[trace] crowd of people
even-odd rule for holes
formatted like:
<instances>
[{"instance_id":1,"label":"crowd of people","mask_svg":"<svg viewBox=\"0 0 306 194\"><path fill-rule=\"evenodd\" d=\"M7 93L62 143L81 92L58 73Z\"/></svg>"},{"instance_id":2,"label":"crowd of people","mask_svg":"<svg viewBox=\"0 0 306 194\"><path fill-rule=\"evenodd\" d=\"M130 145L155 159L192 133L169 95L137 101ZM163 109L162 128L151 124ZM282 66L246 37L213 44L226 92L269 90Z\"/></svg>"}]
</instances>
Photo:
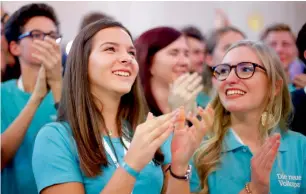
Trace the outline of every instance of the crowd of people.
<instances>
[{"instance_id":1,"label":"crowd of people","mask_svg":"<svg viewBox=\"0 0 306 194\"><path fill-rule=\"evenodd\" d=\"M296 36L288 24L275 23L265 29L257 41L248 40L246 34L228 21L224 15L212 31L206 36L196 26L190 25L180 29L169 26L161 26L149 29L137 37L133 37L129 30L113 16L97 12L89 13L81 23L79 31L67 52L61 46L60 22L53 8L46 3L31 3L22 7L10 15L1 8L1 193L6 194L131 194L197 194L294 194L306 194L306 22Z\"/></svg>"}]
</instances>

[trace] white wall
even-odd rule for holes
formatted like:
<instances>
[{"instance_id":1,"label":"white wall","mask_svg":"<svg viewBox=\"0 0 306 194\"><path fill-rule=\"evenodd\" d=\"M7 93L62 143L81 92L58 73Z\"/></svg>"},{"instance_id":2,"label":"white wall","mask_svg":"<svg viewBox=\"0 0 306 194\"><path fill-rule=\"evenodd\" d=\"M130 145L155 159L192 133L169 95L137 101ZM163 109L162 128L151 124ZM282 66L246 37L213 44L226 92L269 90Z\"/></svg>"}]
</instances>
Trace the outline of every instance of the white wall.
<instances>
[{"instance_id":1,"label":"white wall","mask_svg":"<svg viewBox=\"0 0 306 194\"><path fill-rule=\"evenodd\" d=\"M214 12L215 8L221 8L227 13L231 22L242 30L252 39L258 39L259 32L252 31L248 25L248 17L254 13L258 13L263 17L264 27L274 22L283 22L289 24L296 34L306 20L306 2L217 2L178 2L170 1L164 2L160 1L150 2L109 2L105 1L101 2L52 2L47 2L55 9L61 23L61 30L64 37L64 42L66 42L75 36L79 27L82 16L91 11L101 11L111 15L124 24L136 36L149 28L161 25L168 25L176 27L181 27L188 24L193 24L198 26L204 32L208 32L213 26ZM21 6L30 2L3 2L4 9L11 14Z\"/></svg>"}]
</instances>

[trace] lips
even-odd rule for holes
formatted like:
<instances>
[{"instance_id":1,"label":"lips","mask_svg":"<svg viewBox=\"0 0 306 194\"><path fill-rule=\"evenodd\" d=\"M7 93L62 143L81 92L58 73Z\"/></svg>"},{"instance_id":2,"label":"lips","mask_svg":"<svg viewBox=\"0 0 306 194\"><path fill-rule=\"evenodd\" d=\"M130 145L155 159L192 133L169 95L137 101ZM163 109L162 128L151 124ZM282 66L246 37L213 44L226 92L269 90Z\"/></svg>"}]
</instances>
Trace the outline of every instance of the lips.
<instances>
[{"instance_id":1,"label":"lips","mask_svg":"<svg viewBox=\"0 0 306 194\"><path fill-rule=\"evenodd\" d=\"M127 77L131 76L131 72L127 70L116 70L112 72L114 75L118 76Z\"/></svg>"},{"instance_id":2,"label":"lips","mask_svg":"<svg viewBox=\"0 0 306 194\"><path fill-rule=\"evenodd\" d=\"M227 96L239 95L242 96L246 94L246 92L240 89L235 89L237 88L233 89L235 88L231 89L227 89L225 93L226 93L226 97Z\"/></svg>"}]
</instances>

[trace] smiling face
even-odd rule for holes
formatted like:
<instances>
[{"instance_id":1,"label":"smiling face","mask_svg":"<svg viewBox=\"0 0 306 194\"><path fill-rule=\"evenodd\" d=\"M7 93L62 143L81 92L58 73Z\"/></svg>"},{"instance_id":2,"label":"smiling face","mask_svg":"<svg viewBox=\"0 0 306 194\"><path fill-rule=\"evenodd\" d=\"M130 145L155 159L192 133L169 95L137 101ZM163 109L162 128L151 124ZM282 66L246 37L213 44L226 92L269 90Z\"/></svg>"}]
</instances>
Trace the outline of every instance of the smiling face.
<instances>
[{"instance_id":1,"label":"smiling face","mask_svg":"<svg viewBox=\"0 0 306 194\"><path fill-rule=\"evenodd\" d=\"M118 27L111 27L99 31L94 37L92 41L92 46L90 55L88 61L88 69L89 79L91 87L91 92L99 91L115 93L122 95L129 93L135 81L139 69L138 64L135 58L136 52L132 42L131 38L128 33L124 30Z\"/></svg>"},{"instance_id":2,"label":"smiling face","mask_svg":"<svg viewBox=\"0 0 306 194\"><path fill-rule=\"evenodd\" d=\"M223 104L224 108L230 112L248 112L257 109L261 110L264 109L266 99L269 93L268 85L269 81L265 71L257 67L254 72L253 76L247 79L242 79L238 78L233 68L227 78L223 81L215 80L214 82L222 104ZM245 46L241 46L233 49L228 52L222 60L222 64L226 64L235 65L242 62L249 62L257 64L263 67L264 66L257 56L253 50Z\"/></svg>"},{"instance_id":3,"label":"smiling face","mask_svg":"<svg viewBox=\"0 0 306 194\"><path fill-rule=\"evenodd\" d=\"M151 71L152 77L153 79L157 79L163 82L168 84L183 74L188 72L190 67L189 54L189 49L187 45L186 38L182 36L170 44L166 47L157 52L154 57L152 63Z\"/></svg>"}]
</instances>

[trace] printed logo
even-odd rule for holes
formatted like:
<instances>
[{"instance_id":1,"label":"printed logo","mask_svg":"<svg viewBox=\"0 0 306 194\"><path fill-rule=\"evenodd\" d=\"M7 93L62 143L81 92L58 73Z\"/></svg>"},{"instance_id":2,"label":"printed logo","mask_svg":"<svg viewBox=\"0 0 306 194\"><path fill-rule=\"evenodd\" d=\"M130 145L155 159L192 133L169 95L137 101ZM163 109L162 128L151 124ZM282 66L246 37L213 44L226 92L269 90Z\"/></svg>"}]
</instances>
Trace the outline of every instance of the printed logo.
<instances>
[{"instance_id":1,"label":"printed logo","mask_svg":"<svg viewBox=\"0 0 306 194\"><path fill-rule=\"evenodd\" d=\"M280 185L280 186L285 187L287 187L300 188L301 184L302 176L297 176L291 175L279 174L278 172L277 177L278 181Z\"/></svg>"}]
</instances>

